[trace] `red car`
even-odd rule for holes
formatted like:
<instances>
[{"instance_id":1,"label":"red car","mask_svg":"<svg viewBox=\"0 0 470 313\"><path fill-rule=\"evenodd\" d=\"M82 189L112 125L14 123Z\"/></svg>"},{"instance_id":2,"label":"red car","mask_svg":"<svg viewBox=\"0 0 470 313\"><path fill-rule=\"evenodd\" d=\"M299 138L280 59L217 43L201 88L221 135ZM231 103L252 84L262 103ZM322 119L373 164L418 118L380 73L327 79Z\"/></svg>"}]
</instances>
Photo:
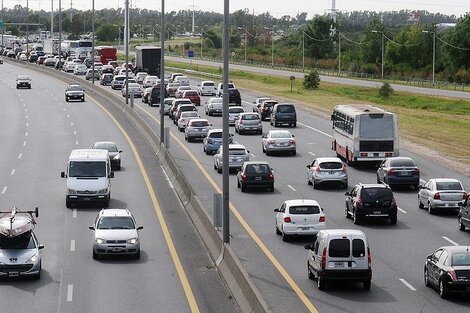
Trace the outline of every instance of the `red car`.
<instances>
[{"instance_id":1,"label":"red car","mask_svg":"<svg viewBox=\"0 0 470 313\"><path fill-rule=\"evenodd\" d=\"M193 104L197 106L200 106L200 102L201 100L199 95L197 91L193 90L188 90L183 93L183 97L181 98L185 98L190 99Z\"/></svg>"}]
</instances>

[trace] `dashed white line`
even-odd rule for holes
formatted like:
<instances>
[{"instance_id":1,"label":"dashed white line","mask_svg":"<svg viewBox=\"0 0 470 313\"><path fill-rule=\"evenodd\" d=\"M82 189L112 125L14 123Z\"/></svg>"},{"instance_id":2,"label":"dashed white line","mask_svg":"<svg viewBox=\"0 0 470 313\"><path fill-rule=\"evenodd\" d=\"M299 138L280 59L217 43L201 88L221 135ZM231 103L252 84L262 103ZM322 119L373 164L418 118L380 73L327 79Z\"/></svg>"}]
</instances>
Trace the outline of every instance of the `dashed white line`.
<instances>
[{"instance_id":1,"label":"dashed white line","mask_svg":"<svg viewBox=\"0 0 470 313\"><path fill-rule=\"evenodd\" d=\"M5 194L7 190L8 187L6 186L4 186L1 192L1 194Z\"/></svg>"},{"instance_id":2,"label":"dashed white line","mask_svg":"<svg viewBox=\"0 0 470 313\"><path fill-rule=\"evenodd\" d=\"M26 146L27 142L25 141L23 141L23 146Z\"/></svg>"},{"instance_id":3,"label":"dashed white line","mask_svg":"<svg viewBox=\"0 0 470 313\"><path fill-rule=\"evenodd\" d=\"M77 132L75 131L72 132L74 133L72 134L77 135Z\"/></svg>"},{"instance_id":4,"label":"dashed white line","mask_svg":"<svg viewBox=\"0 0 470 313\"><path fill-rule=\"evenodd\" d=\"M77 139L75 142L75 145L79 145L79 143Z\"/></svg>"},{"instance_id":5,"label":"dashed white line","mask_svg":"<svg viewBox=\"0 0 470 313\"><path fill-rule=\"evenodd\" d=\"M25 108L24 111L27 112L29 111Z\"/></svg>"},{"instance_id":6,"label":"dashed white line","mask_svg":"<svg viewBox=\"0 0 470 313\"><path fill-rule=\"evenodd\" d=\"M316 155L316 154L312 152L307 152L310 154L315 157Z\"/></svg>"},{"instance_id":7,"label":"dashed white line","mask_svg":"<svg viewBox=\"0 0 470 313\"><path fill-rule=\"evenodd\" d=\"M63 108L63 111L66 111L66 108Z\"/></svg>"},{"instance_id":8,"label":"dashed white line","mask_svg":"<svg viewBox=\"0 0 470 313\"><path fill-rule=\"evenodd\" d=\"M326 136L330 138L332 138L332 135L331 135L320 130L305 124L298 122L298 124L305 127L315 131Z\"/></svg>"},{"instance_id":9,"label":"dashed white line","mask_svg":"<svg viewBox=\"0 0 470 313\"><path fill-rule=\"evenodd\" d=\"M11 173L10 174L10 175L14 175L16 171L16 169L12 169Z\"/></svg>"},{"instance_id":10,"label":"dashed white line","mask_svg":"<svg viewBox=\"0 0 470 313\"><path fill-rule=\"evenodd\" d=\"M71 284L69 284L67 288L67 300L65 301L69 302L72 302L73 298L73 285Z\"/></svg>"},{"instance_id":11,"label":"dashed white line","mask_svg":"<svg viewBox=\"0 0 470 313\"><path fill-rule=\"evenodd\" d=\"M18 159L21 159L22 158L22 154L21 152L18 156Z\"/></svg>"},{"instance_id":12,"label":"dashed white line","mask_svg":"<svg viewBox=\"0 0 470 313\"><path fill-rule=\"evenodd\" d=\"M249 154L254 158L256 158L256 156L252 153Z\"/></svg>"},{"instance_id":13,"label":"dashed white line","mask_svg":"<svg viewBox=\"0 0 470 313\"><path fill-rule=\"evenodd\" d=\"M72 217L75 218L77 218L77 209L73 209L72 213Z\"/></svg>"},{"instance_id":14,"label":"dashed white line","mask_svg":"<svg viewBox=\"0 0 470 313\"><path fill-rule=\"evenodd\" d=\"M66 118L70 118L70 114L65 115L68 117Z\"/></svg>"},{"instance_id":15,"label":"dashed white line","mask_svg":"<svg viewBox=\"0 0 470 313\"><path fill-rule=\"evenodd\" d=\"M399 207L397 207L398 211L400 211L402 213L407 214L407 211L404 210Z\"/></svg>"},{"instance_id":16,"label":"dashed white line","mask_svg":"<svg viewBox=\"0 0 470 313\"><path fill-rule=\"evenodd\" d=\"M30 117L27 115L24 117L27 119Z\"/></svg>"},{"instance_id":17,"label":"dashed white line","mask_svg":"<svg viewBox=\"0 0 470 313\"><path fill-rule=\"evenodd\" d=\"M455 246L459 246L459 244L447 237L446 236L442 236L442 238L450 243Z\"/></svg>"},{"instance_id":18,"label":"dashed white line","mask_svg":"<svg viewBox=\"0 0 470 313\"><path fill-rule=\"evenodd\" d=\"M70 251L73 252L75 251L75 240L71 240L70 245Z\"/></svg>"},{"instance_id":19,"label":"dashed white line","mask_svg":"<svg viewBox=\"0 0 470 313\"><path fill-rule=\"evenodd\" d=\"M69 124L72 126L74 126L74 123L72 122Z\"/></svg>"},{"instance_id":20,"label":"dashed white line","mask_svg":"<svg viewBox=\"0 0 470 313\"><path fill-rule=\"evenodd\" d=\"M26 123L26 127L29 127L29 123Z\"/></svg>"},{"instance_id":21,"label":"dashed white line","mask_svg":"<svg viewBox=\"0 0 470 313\"><path fill-rule=\"evenodd\" d=\"M28 137L29 135L28 131L27 133L26 131L25 136Z\"/></svg>"},{"instance_id":22,"label":"dashed white line","mask_svg":"<svg viewBox=\"0 0 470 313\"><path fill-rule=\"evenodd\" d=\"M295 193L296 189L290 185L287 185L287 187L288 187L293 191L294 191Z\"/></svg>"},{"instance_id":23,"label":"dashed white line","mask_svg":"<svg viewBox=\"0 0 470 313\"><path fill-rule=\"evenodd\" d=\"M407 287L408 287L410 290L415 291L417 290L409 283L404 279L402 278L398 279Z\"/></svg>"}]
</instances>

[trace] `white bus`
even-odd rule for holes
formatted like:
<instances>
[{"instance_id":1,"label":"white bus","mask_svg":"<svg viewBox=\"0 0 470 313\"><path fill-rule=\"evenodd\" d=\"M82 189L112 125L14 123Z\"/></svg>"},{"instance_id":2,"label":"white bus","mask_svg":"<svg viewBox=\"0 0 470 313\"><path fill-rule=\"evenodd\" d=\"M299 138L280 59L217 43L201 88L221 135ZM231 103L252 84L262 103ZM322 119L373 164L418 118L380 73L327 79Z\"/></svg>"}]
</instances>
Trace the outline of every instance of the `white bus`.
<instances>
[{"instance_id":1,"label":"white bus","mask_svg":"<svg viewBox=\"0 0 470 313\"><path fill-rule=\"evenodd\" d=\"M92 50L92 41L90 40L73 40L69 42L69 47L68 56L70 56L73 58L79 58L83 60L84 59L91 56Z\"/></svg>"},{"instance_id":2,"label":"white bus","mask_svg":"<svg viewBox=\"0 0 470 313\"><path fill-rule=\"evenodd\" d=\"M363 161L380 161L387 157L399 156L399 143L397 118L396 114L381 109L370 105L337 105L334 110L331 116L333 132L332 141L332 148L336 153L338 157L343 157L348 164Z\"/></svg>"}]
</instances>

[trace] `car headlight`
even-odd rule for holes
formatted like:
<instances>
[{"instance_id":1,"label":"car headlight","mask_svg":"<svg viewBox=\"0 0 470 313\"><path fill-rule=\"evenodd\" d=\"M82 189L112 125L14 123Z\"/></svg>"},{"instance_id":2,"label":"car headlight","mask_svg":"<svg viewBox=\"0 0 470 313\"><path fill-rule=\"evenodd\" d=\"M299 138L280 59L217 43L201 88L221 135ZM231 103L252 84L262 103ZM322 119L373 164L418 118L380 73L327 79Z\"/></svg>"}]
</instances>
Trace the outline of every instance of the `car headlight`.
<instances>
[{"instance_id":1,"label":"car headlight","mask_svg":"<svg viewBox=\"0 0 470 313\"><path fill-rule=\"evenodd\" d=\"M129 244L133 244L133 245L138 243L139 241L139 239L137 238L130 238L132 239L128 239L127 242Z\"/></svg>"},{"instance_id":2,"label":"car headlight","mask_svg":"<svg viewBox=\"0 0 470 313\"><path fill-rule=\"evenodd\" d=\"M106 240L98 238L96 238L95 241L96 244L103 244L107 241Z\"/></svg>"},{"instance_id":3,"label":"car headlight","mask_svg":"<svg viewBox=\"0 0 470 313\"><path fill-rule=\"evenodd\" d=\"M109 191L108 190L107 188L103 189L102 189L97 192L100 194L105 194Z\"/></svg>"},{"instance_id":4,"label":"car headlight","mask_svg":"<svg viewBox=\"0 0 470 313\"><path fill-rule=\"evenodd\" d=\"M120 158L120 154L118 154L112 159L117 160L121 159Z\"/></svg>"},{"instance_id":5,"label":"car headlight","mask_svg":"<svg viewBox=\"0 0 470 313\"><path fill-rule=\"evenodd\" d=\"M39 253L37 253L35 254L28 259L26 263L36 263L39 259Z\"/></svg>"},{"instance_id":6,"label":"car headlight","mask_svg":"<svg viewBox=\"0 0 470 313\"><path fill-rule=\"evenodd\" d=\"M73 194L74 195L78 193L74 190L72 189L71 189L67 189L67 193L69 194Z\"/></svg>"}]
</instances>

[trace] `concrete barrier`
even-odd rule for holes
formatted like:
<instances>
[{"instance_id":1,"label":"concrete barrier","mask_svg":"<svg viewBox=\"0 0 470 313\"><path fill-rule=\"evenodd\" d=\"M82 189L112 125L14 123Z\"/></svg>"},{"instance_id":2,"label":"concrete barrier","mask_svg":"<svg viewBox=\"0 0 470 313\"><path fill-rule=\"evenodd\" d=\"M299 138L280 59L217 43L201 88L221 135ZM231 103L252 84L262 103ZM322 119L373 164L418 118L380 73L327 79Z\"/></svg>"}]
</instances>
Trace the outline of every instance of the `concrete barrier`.
<instances>
[{"instance_id":1,"label":"concrete barrier","mask_svg":"<svg viewBox=\"0 0 470 313\"><path fill-rule=\"evenodd\" d=\"M128 107L120 96L96 84L92 92L109 100L110 104L119 109L128 120L146 140L162 164L166 172L171 174L169 176L182 203L208 250L214 262L223 252L223 261L218 265L219 272L224 280L243 313L253 312L258 313L271 312L269 307L243 267L232 248L228 245L224 245L220 233L213 227L212 220L207 210L201 203L189 182L181 171L169 152L159 140L155 132L135 110ZM9 60L17 64L55 78L69 84L77 83L83 85L83 81L71 75L52 69L37 65L15 60Z\"/></svg>"}]
</instances>

